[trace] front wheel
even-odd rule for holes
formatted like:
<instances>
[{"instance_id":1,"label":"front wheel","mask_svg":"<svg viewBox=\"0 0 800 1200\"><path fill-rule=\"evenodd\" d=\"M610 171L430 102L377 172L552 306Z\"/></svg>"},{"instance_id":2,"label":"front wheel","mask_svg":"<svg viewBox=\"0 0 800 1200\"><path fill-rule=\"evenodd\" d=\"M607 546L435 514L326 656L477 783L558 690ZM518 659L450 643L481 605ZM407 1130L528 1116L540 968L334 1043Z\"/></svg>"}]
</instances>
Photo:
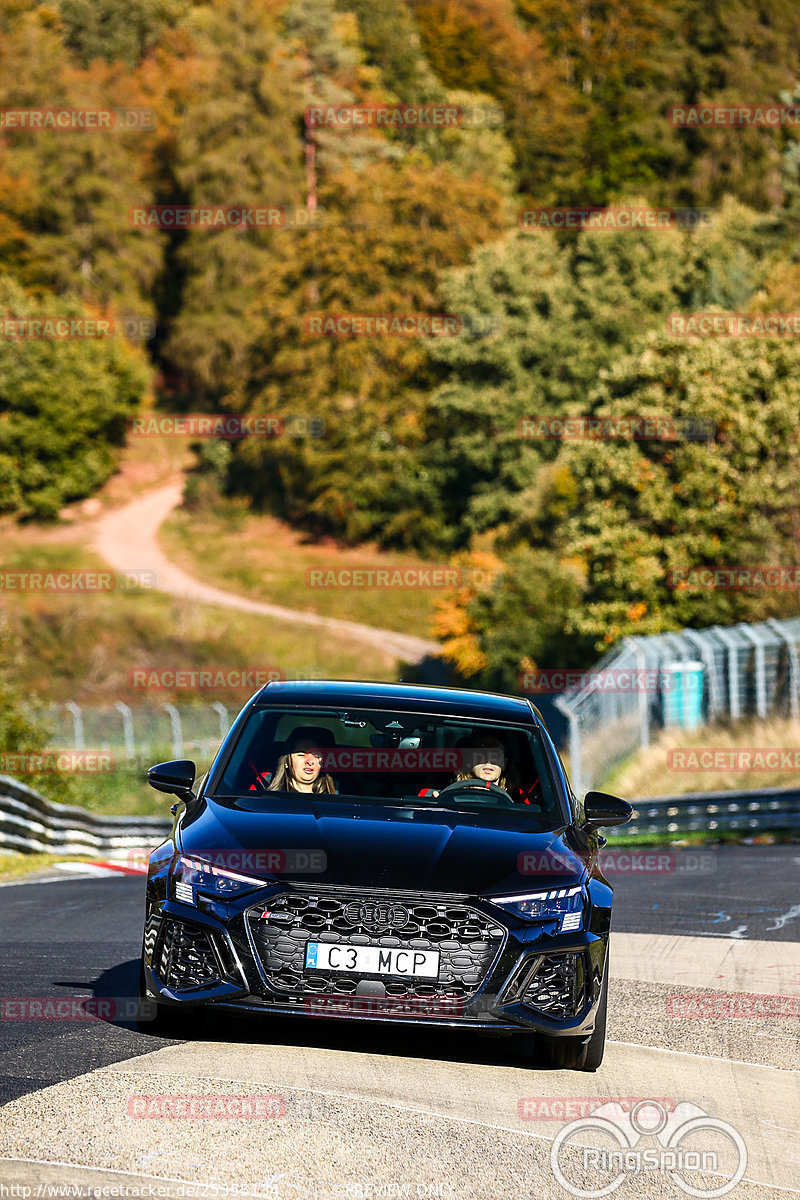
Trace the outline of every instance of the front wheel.
<instances>
[{"instance_id":1,"label":"front wheel","mask_svg":"<svg viewBox=\"0 0 800 1200\"><path fill-rule=\"evenodd\" d=\"M199 1030L202 1014L196 1007L187 1008L163 1004L147 994L144 964L144 948L139 966L137 1024L140 1031L159 1036L178 1038L186 1038Z\"/></svg>"},{"instance_id":2,"label":"front wheel","mask_svg":"<svg viewBox=\"0 0 800 1200\"><path fill-rule=\"evenodd\" d=\"M594 1072L601 1066L604 1055L606 1034L609 957L607 950L602 985L596 1013L594 1031L588 1038L563 1037L559 1038L542 1035L521 1035L528 1043L528 1055L535 1057L539 1064L546 1067Z\"/></svg>"}]
</instances>

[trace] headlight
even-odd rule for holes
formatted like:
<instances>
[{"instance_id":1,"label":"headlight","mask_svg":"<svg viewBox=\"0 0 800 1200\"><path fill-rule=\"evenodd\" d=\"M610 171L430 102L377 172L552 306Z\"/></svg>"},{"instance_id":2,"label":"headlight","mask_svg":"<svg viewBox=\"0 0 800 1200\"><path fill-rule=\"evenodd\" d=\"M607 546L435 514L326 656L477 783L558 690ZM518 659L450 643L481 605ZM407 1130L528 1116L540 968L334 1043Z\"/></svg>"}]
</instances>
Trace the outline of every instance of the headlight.
<instances>
[{"instance_id":1,"label":"headlight","mask_svg":"<svg viewBox=\"0 0 800 1200\"><path fill-rule=\"evenodd\" d=\"M568 888L552 889L545 891L520 895L492 897L491 902L521 918L533 922L540 922L550 920L559 920L561 933L580 929L584 905L583 890L579 884Z\"/></svg>"},{"instance_id":2,"label":"headlight","mask_svg":"<svg viewBox=\"0 0 800 1200\"><path fill-rule=\"evenodd\" d=\"M234 898L256 889L269 886L269 881L247 876L223 869L209 862L184 855L180 855L172 870L173 887L175 898L185 903L194 904L194 892L198 891L222 898Z\"/></svg>"}]
</instances>

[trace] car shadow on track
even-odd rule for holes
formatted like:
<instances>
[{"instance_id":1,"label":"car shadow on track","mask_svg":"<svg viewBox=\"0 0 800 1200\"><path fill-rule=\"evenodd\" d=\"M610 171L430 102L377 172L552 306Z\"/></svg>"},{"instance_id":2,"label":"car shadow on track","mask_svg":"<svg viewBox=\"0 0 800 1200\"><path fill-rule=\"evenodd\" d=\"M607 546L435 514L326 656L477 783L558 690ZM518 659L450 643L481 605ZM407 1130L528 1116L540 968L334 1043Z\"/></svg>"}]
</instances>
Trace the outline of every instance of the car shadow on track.
<instances>
[{"instance_id":1,"label":"car shadow on track","mask_svg":"<svg viewBox=\"0 0 800 1200\"><path fill-rule=\"evenodd\" d=\"M247 1016L221 1010L200 1009L187 1016L186 1028L174 1035L149 1029L147 1020L137 1021L137 1000L139 959L118 964L101 973L94 981L60 981L59 986L91 989L97 1018L119 1028L134 1031L160 1044L189 1041L255 1045L274 1045L446 1062L479 1064L507 1068L550 1070L532 1060L529 1047L513 1036L485 1036L474 1031L390 1022L377 1022L335 1017L306 1016L297 1018L270 1014Z\"/></svg>"}]
</instances>

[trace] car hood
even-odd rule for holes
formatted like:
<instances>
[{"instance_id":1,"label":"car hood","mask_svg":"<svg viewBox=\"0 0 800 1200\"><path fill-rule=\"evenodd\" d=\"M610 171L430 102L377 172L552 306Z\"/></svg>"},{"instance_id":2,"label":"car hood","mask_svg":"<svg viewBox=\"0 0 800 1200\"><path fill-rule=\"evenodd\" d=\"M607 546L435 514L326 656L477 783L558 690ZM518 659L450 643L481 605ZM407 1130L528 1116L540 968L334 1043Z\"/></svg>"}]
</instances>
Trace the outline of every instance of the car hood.
<instances>
[{"instance_id":1,"label":"car hood","mask_svg":"<svg viewBox=\"0 0 800 1200\"><path fill-rule=\"evenodd\" d=\"M258 798L207 800L182 820L179 831L179 846L187 852L250 876L328 886L406 890L470 895L541 890L584 881L588 875L586 854L580 855L564 841L564 831L543 830L528 814L499 810L460 812L303 798Z\"/></svg>"}]
</instances>

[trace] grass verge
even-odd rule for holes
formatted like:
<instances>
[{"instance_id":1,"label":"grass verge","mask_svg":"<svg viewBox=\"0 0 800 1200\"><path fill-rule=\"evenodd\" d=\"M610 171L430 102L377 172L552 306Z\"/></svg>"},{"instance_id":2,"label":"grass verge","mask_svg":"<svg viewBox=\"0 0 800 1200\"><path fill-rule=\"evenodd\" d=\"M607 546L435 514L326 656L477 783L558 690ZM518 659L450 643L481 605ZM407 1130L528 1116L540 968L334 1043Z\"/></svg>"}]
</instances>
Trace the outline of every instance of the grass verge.
<instances>
[{"instance_id":1,"label":"grass verge","mask_svg":"<svg viewBox=\"0 0 800 1200\"><path fill-rule=\"evenodd\" d=\"M443 588L419 583L417 572L427 572L433 582L432 570L446 564L433 564L408 554L387 553L372 546L340 547L331 539L315 541L273 517L252 514L229 502L218 512L188 512L181 509L172 514L159 531L159 543L174 562L201 579L246 597L328 616L428 637L436 600ZM377 575L368 576L367 572L388 571L390 586L375 586ZM349 586L353 572L362 572L363 586ZM403 583L393 576L400 571Z\"/></svg>"},{"instance_id":2,"label":"grass verge","mask_svg":"<svg viewBox=\"0 0 800 1200\"><path fill-rule=\"evenodd\" d=\"M121 700L130 705L197 700L195 689L160 686L165 672L198 670L249 672L242 687L231 687L225 682L203 689L202 700L222 700L236 711L256 689L253 672L274 672L292 677L396 679L393 657L354 638L278 620L172 598L141 588L136 591L91 593L5 592L2 613L21 647L14 673L19 688L49 703L103 704ZM4 538L4 570L49 572L105 567L97 557L70 544L39 545L33 553L20 532ZM147 676L133 675L137 669Z\"/></svg>"},{"instance_id":3,"label":"grass verge","mask_svg":"<svg viewBox=\"0 0 800 1200\"><path fill-rule=\"evenodd\" d=\"M787 719L774 719L767 721L750 720L733 725L721 723L691 731L670 729L662 731L647 749L638 751L606 774L598 788L626 798L669 796L696 792L737 791L775 787L800 787L800 722ZM757 751L783 752L784 763L778 758L771 759ZM749 765L740 752L750 752Z\"/></svg>"},{"instance_id":4,"label":"grass verge","mask_svg":"<svg viewBox=\"0 0 800 1200\"><path fill-rule=\"evenodd\" d=\"M5 853L0 855L0 883L23 878L27 875L44 870L60 862L84 862L91 861L91 856L76 856L61 854L37 853L27 854Z\"/></svg>"}]
</instances>

